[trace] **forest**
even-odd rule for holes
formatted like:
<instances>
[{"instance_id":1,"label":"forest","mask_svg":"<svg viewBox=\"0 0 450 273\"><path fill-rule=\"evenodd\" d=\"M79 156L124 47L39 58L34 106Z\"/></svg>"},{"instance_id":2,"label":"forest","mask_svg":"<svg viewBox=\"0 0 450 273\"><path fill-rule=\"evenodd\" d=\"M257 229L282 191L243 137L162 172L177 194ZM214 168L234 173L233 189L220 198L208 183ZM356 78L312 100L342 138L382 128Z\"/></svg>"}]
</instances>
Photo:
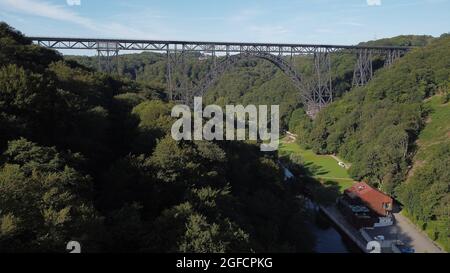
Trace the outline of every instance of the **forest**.
<instances>
[{"instance_id":1,"label":"forest","mask_svg":"<svg viewBox=\"0 0 450 273\"><path fill-rule=\"evenodd\" d=\"M85 252L311 252L315 239L306 226L306 215L302 201L295 197L297 192L283 182L284 178L275 154L260 153L259 146L243 142L176 142L170 136L171 116L171 104L164 99L163 88L156 83L145 83L123 76L109 76L71 60L65 60L59 53L34 45L18 31L1 22L0 34L0 252L65 252L67 241L74 240L81 242Z\"/></svg>"},{"instance_id":2,"label":"forest","mask_svg":"<svg viewBox=\"0 0 450 273\"><path fill-rule=\"evenodd\" d=\"M67 241L73 239L82 241L86 251L153 252L312 252L315 239L306 225L308 216L302 201L296 197L298 189L285 183L276 153L261 153L257 145L244 142L174 142L170 136L172 103L167 100L165 72L165 56L153 53L128 54L120 55L118 73L110 76L97 71L96 57L65 56L36 46L19 32L2 23L0 32L0 251L46 251L63 252ZM353 179L367 182L394 197L404 209L409 218L449 250L450 160L450 35L438 37L409 35L366 42L360 45L412 46L416 47L389 68L384 68L383 56L374 56L374 79L367 86L351 88L355 56L337 54L332 56L332 79L336 100L313 120L306 115L298 92L282 72L267 61L252 59L243 60L235 67L224 74L205 96L205 103L279 104L283 130L288 130L298 135L297 142L319 154L334 154L352 163L350 173ZM187 60L188 77L195 85L207 72L211 64L192 54ZM291 60L306 81L313 79L312 58L301 56Z\"/></svg>"}]
</instances>

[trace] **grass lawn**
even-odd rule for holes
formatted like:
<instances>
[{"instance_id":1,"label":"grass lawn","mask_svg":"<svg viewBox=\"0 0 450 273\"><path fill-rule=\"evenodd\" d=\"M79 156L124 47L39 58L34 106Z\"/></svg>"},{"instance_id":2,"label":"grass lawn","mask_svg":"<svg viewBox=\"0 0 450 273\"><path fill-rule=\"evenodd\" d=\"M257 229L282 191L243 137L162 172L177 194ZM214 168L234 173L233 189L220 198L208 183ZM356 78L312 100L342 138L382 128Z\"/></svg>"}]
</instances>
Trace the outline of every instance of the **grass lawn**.
<instances>
[{"instance_id":1,"label":"grass lawn","mask_svg":"<svg viewBox=\"0 0 450 273\"><path fill-rule=\"evenodd\" d=\"M281 142L279 151L281 156L288 155L293 153L301 156L303 160L308 176L315 178L319 183L311 184L309 188L315 196L316 200L322 203L327 203L334 202L337 197L346 189L352 186L355 182L349 175L346 169L339 166L337 161L333 157L326 155L317 155L312 151L303 149L296 143L287 143Z\"/></svg>"},{"instance_id":2,"label":"grass lawn","mask_svg":"<svg viewBox=\"0 0 450 273\"><path fill-rule=\"evenodd\" d=\"M313 152L314 151L302 149L297 143L280 143L280 151L281 155L287 155L293 153L297 154L301 156L304 162L305 167L307 168L311 176L315 178L327 180L331 180L350 185L353 181L349 175L346 169L339 166L337 161L333 157L326 155L318 155Z\"/></svg>"}]
</instances>

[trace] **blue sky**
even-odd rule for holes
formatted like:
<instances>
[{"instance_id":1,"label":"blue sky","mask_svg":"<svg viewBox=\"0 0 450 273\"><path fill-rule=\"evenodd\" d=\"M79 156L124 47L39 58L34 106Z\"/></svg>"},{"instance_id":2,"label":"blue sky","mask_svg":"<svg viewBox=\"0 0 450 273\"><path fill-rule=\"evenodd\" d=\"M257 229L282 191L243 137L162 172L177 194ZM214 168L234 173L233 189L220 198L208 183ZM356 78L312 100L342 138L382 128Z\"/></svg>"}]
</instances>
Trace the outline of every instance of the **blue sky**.
<instances>
[{"instance_id":1,"label":"blue sky","mask_svg":"<svg viewBox=\"0 0 450 273\"><path fill-rule=\"evenodd\" d=\"M428 34L436 36L450 31L450 0L226 0L122 0L0 0L0 20L5 21L27 35L87 37L125 38L187 40L253 42L318 43L343 44L352 44L377 38L391 37L402 34Z\"/></svg>"}]
</instances>

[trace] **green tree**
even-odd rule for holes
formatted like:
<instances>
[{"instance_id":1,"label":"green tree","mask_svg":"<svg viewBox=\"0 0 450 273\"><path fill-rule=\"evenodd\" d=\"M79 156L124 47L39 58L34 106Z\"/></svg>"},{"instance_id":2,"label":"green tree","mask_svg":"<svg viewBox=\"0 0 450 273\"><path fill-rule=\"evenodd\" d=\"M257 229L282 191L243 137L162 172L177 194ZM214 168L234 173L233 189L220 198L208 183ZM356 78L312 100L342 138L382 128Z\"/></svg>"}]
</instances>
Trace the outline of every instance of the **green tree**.
<instances>
[{"instance_id":1,"label":"green tree","mask_svg":"<svg viewBox=\"0 0 450 273\"><path fill-rule=\"evenodd\" d=\"M41 147L24 139L9 142L8 148L3 155L4 164L0 170L0 205L2 209L0 213L2 231L0 235L0 250L5 251L65 251L65 244L73 238L86 243L86 249L93 249L95 240L92 236L97 232L101 221L90 200L92 191L90 178L70 166L76 164L79 159L77 155L65 154L58 153L54 148Z\"/></svg>"}]
</instances>

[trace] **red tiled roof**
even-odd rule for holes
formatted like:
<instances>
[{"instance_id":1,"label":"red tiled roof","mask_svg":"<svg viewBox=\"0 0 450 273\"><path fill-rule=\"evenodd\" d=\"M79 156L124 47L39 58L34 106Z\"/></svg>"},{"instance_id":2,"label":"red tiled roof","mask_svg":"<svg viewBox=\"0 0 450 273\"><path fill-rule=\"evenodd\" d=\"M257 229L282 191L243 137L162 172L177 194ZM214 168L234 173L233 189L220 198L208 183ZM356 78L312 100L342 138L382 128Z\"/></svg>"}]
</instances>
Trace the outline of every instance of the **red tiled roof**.
<instances>
[{"instance_id":1,"label":"red tiled roof","mask_svg":"<svg viewBox=\"0 0 450 273\"><path fill-rule=\"evenodd\" d=\"M389 196L383 193L363 182L361 182L354 185L350 188L344 191L348 196L356 196L360 198L363 202L375 211L381 214L385 214L385 211L382 206L383 203L388 203L393 204L393 199Z\"/></svg>"}]
</instances>

